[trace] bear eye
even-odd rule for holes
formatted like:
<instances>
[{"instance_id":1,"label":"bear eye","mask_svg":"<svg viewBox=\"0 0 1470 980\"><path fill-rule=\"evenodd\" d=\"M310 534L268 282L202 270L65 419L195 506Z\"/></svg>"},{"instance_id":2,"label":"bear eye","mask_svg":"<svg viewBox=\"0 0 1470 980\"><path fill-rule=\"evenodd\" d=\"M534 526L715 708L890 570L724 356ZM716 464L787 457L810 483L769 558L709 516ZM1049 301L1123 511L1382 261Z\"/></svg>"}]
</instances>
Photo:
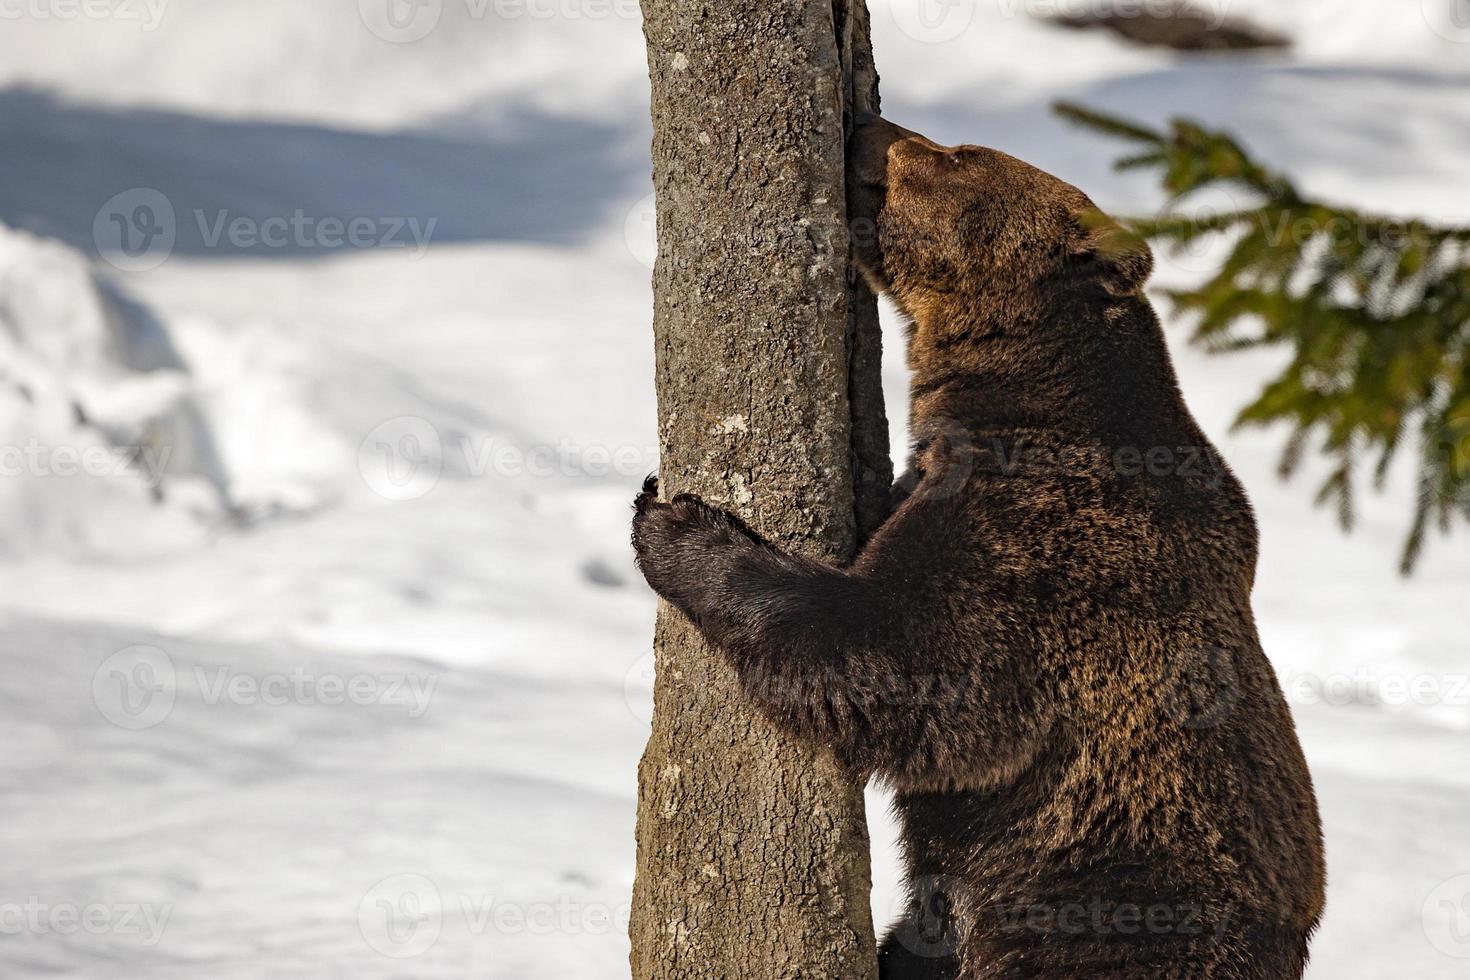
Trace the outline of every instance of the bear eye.
<instances>
[{"instance_id":1,"label":"bear eye","mask_svg":"<svg viewBox=\"0 0 1470 980\"><path fill-rule=\"evenodd\" d=\"M958 167L963 161L963 157L961 153L957 152L955 152L948 154L947 161L951 166Z\"/></svg>"}]
</instances>

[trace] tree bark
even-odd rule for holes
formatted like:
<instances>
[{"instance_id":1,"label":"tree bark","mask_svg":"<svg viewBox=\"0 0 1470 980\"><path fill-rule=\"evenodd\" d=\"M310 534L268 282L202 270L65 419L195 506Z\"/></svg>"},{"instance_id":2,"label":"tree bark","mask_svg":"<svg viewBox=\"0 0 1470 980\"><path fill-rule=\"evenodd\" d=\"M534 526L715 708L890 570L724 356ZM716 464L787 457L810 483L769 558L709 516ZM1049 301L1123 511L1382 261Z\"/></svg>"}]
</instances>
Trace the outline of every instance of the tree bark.
<instances>
[{"instance_id":1,"label":"tree bark","mask_svg":"<svg viewBox=\"0 0 1470 980\"><path fill-rule=\"evenodd\" d=\"M845 197L845 137L853 108L877 109L865 0L643 0L651 80L659 252L654 277L654 317L661 454L661 497L688 491L736 513L777 544L820 558L845 562L884 517L892 475L879 375L880 346L874 297L850 268ZM639 772L638 855L630 931L634 980L721 980L791 978L871 980L877 973L870 905L869 845L861 790L827 752L792 741L746 703L732 670L679 613L661 603L655 633L656 678L653 729Z\"/></svg>"}]
</instances>

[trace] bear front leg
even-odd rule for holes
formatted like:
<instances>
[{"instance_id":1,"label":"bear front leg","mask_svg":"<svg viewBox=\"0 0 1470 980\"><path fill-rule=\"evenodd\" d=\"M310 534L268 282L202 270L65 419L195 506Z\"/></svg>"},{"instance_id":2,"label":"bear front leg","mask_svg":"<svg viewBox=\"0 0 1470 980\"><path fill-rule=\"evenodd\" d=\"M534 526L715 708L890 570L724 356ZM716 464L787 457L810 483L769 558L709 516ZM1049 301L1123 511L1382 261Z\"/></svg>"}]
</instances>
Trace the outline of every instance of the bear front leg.
<instances>
[{"instance_id":1,"label":"bear front leg","mask_svg":"<svg viewBox=\"0 0 1470 980\"><path fill-rule=\"evenodd\" d=\"M784 554L734 516L685 493L660 503L656 478L650 476L636 501L632 541L638 565L652 589L694 621L712 643L726 650L750 648L766 644L784 629L808 628L817 624L799 621L815 610L851 605L853 596L843 597L845 575L838 569ZM782 609L782 594L800 594L802 609Z\"/></svg>"},{"instance_id":2,"label":"bear front leg","mask_svg":"<svg viewBox=\"0 0 1470 980\"><path fill-rule=\"evenodd\" d=\"M884 774L915 787L942 773L946 785L987 783L1029 754L1047 721L1047 699L1038 695L1034 664L1024 648L993 632L998 617L945 600L945 580L967 553L960 504L951 493L926 493L922 484L875 536L853 567L842 569L779 551L734 517L685 494L661 503L651 479L637 500L632 539L640 567L654 590L690 617L736 669L747 697L765 714L800 737L830 747L855 770ZM961 625L956 612L980 614Z\"/></svg>"},{"instance_id":3,"label":"bear front leg","mask_svg":"<svg viewBox=\"0 0 1470 980\"><path fill-rule=\"evenodd\" d=\"M733 516L686 494L659 502L656 482L651 477L634 504L633 543L639 566L653 590L688 616L731 662L749 699L770 717L799 736L832 747L851 764L862 765L868 742L884 736L862 723L863 686L892 673L885 651L897 630L884 619L889 603L879 601L868 582L839 568L781 552Z\"/></svg>"}]
</instances>

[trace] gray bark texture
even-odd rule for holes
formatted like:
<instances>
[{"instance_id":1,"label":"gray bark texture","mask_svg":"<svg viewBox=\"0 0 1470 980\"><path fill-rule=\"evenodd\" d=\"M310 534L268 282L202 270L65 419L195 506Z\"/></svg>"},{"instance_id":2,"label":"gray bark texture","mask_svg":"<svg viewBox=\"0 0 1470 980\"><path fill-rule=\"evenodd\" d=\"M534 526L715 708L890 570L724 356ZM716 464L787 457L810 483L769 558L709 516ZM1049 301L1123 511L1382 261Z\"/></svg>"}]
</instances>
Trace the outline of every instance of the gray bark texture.
<instances>
[{"instance_id":1,"label":"gray bark texture","mask_svg":"<svg viewBox=\"0 0 1470 980\"><path fill-rule=\"evenodd\" d=\"M845 138L853 108L878 109L865 0L643 0L643 13L651 77L659 251L654 277L654 317L661 452L661 497L689 491L736 513L782 548L843 562L884 518L892 475L879 375L880 345L874 298L849 264L845 192ZM872 980L877 973L870 905L869 845L861 787L845 776L829 753L794 742L746 704L732 670L680 613L661 603L655 634L656 678L653 729L639 770L638 853L630 932L634 980Z\"/></svg>"}]
</instances>

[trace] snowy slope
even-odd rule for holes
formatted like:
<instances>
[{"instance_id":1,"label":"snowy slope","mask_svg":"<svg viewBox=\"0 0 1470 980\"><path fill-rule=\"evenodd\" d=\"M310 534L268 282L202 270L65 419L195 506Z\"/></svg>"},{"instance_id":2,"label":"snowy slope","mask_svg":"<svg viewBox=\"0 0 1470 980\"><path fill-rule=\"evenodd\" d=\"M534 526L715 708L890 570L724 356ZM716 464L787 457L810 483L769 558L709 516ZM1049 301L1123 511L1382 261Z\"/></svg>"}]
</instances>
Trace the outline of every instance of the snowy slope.
<instances>
[{"instance_id":1,"label":"snowy slope","mask_svg":"<svg viewBox=\"0 0 1470 980\"><path fill-rule=\"evenodd\" d=\"M0 733L14 749L1 767L0 976L609 977L624 975L635 767L646 729L652 602L626 554L627 501L656 460L648 317L646 113L640 26L625 6L528 4L551 18L460 0L425 5L438 18L385 27L380 4L173 0L149 23L146 3L121 0L110 18L13 18L0 29L0 115L14 137L0 148L0 414L6 447L41 446L43 460L0 482ZM1312 977L1325 980L1463 976L1450 914L1470 891L1470 793L1462 761L1470 726L1464 604L1470 571L1464 536L1434 543L1413 581L1392 570L1410 507L1405 473L1383 498L1364 497L1361 527L1349 538L1310 504L1311 472L1285 487L1274 476L1278 434L1228 432L1233 411L1274 364L1270 353L1207 359L1172 329L1176 358L1190 403L1253 493L1264 537L1256 606L1265 642L1292 696L1321 791L1333 881ZM1046 110L1060 96L1157 121L1182 111L1228 126L1314 191L1398 213L1470 218L1470 47L1431 30L1418 4L1237 0L1228 6L1298 38L1290 54L1222 61L1141 51L1108 36L1055 31L1024 15L1047 4L959 2L937 21L885 0L872 5L887 113L940 139L988 142L1052 169L1122 212L1160 205L1148 182L1110 173L1115 146L1064 128ZM175 209L174 248L145 270L98 256L96 220L117 194L153 189ZM156 439L186 447L152 488L136 468L82 477L60 473L58 447L115 452ZM280 247L209 235L218 214L256 226L300 212L314 230ZM891 831L875 794L875 914L888 920L896 898ZM322 221L376 220L361 248L327 241ZM893 330L887 379L900 440L904 377ZM392 247L387 219L433 228L424 247ZM66 928L65 909L101 906L98 929ZM1199 255L1163 262L1161 282L1199 272ZM334 679L360 682L363 703L331 704ZM35 904L46 913L14 931L5 916Z\"/></svg>"},{"instance_id":2,"label":"snowy slope","mask_svg":"<svg viewBox=\"0 0 1470 980\"><path fill-rule=\"evenodd\" d=\"M636 2L617 0L572 3L561 0L431 0L420 3L379 0L303 3L293 0L87 0L86 4L14 3L6 10L56 9L52 16L8 16L0 38L0 84L49 89L85 104L176 109L215 119L269 118L371 129L417 128L442 115L459 115L470 109L492 118L512 109L539 109L592 118L628 109L642 97L645 67ZM66 6L99 12L64 16Z\"/></svg>"},{"instance_id":3,"label":"snowy slope","mask_svg":"<svg viewBox=\"0 0 1470 980\"><path fill-rule=\"evenodd\" d=\"M119 978L592 976L621 957L631 871L620 855L633 826L621 775L598 762L611 735L625 753L634 751L639 729L616 684L568 680L538 683L490 670L463 671L420 658L344 656L277 644L237 648L77 623L8 619L0 643L8 751L4 767L7 819L0 831L0 869L11 924L39 918L45 928L8 930L0 946L0 973L8 977L60 975ZM113 681L150 658L177 684L131 721ZM96 930L67 924L66 907L96 908ZM419 922L411 904L421 899L439 921Z\"/></svg>"}]
</instances>

